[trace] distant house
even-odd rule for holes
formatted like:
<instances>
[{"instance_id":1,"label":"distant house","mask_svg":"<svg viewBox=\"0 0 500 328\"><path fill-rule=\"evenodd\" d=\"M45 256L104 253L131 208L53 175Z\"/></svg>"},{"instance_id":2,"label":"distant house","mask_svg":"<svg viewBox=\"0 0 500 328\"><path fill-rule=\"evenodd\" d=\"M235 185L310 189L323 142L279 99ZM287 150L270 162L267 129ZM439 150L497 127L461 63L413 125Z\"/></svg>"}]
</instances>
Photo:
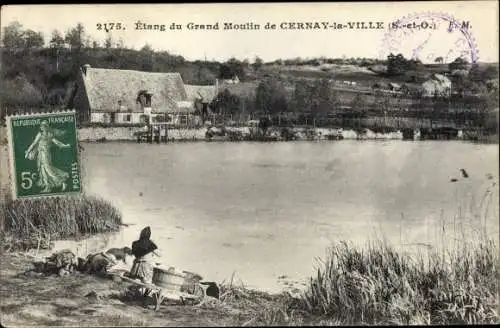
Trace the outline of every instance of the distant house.
<instances>
[{"instance_id":1,"label":"distant house","mask_svg":"<svg viewBox=\"0 0 500 328\"><path fill-rule=\"evenodd\" d=\"M388 89L391 91L400 91L401 89L401 85L397 83L389 82L388 85Z\"/></svg>"},{"instance_id":2,"label":"distant house","mask_svg":"<svg viewBox=\"0 0 500 328\"><path fill-rule=\"evenodd\" d=\"M451 95L451 88L452 84L449 78L443 75L439 74L433 74L433 76L422 84L422 93L423 97L440 97L449 98Z\"/></svg>"},{"instance_id":3,"label":"distant house","mask_svg":"<svg viewBox=\"0 0 500 328\"><path fill-rule=\"evenodd\" d=\"M235 75L230 79L225 79L224 78L223 83L228 84L236 84L240 83L240 80L238 76L236 75Z\"/></svg>"},{"instance_id":4,"label":"distant house","mask_svg":"<svg viewBox=\"0 0 500 328\"><path fill-rule=\"evenodd\" d=\"M76 85L77 85L73 103L81 122L91 122L131 124L146 123L154 117L160 115L168 118L172 123L176 124L189 115L194 113L194 105L188 99L180 73L163 73L128 70L93 68L88 65L84 65L78 75Z\"/></svg>"}]
</instances>

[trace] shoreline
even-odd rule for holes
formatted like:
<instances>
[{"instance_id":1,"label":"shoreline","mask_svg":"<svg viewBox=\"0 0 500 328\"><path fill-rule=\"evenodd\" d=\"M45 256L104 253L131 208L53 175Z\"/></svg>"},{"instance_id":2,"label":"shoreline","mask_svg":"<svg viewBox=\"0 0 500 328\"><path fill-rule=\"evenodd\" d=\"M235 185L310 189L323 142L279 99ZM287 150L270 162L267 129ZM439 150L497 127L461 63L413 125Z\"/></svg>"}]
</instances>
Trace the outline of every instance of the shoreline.
<instances>
[{"instance_id":1,"label":"shoreline","mask_svg":"<svg viewBox=\"0 0 500 328\"><path fill-rule=\"evenodd\" d=\"M231 280L218 283L222 294L220 300L207 297L199 304L190 305L167 301L155 312L152 297L144 304L141 299L131 295L127 288L132 285L128 282L76 272L64 277L36 273L32 270L35 257L21 252L1 252L0 257L3 263L0 273L2 323L6 326L48 325L115 326L175 326L318 325L389 324L442 324L499 323L499 317L493 310L499 308L498 295L488 293L498 268L498 245L493 242L483 241L477 247L452 249L453 255L448 259L432 258L427 268L420 265L417 257L406 255L395 250L381 240L376 240L364 251L348 243L337 243L327 257L324 266L318 269L318 277L312 277L306 289L294 297L287 292L271 293L248 288ZM417 299L427 294L429 299L410 304L405 303L408 308L401 308L401 302L408 293L417 293ZM388 286L394 286L390 302L378 308L376 304L384 297ZM442 301L432 296L434 291L438 293L451 293L449 301ZM439 308L446 307L447 302L457 305L459 310L440 313ZM462 265L471 265L471 276L453 276L463 270ZM438 282L425 282L434 276L434 270L439 270ZM456 298L462 291L467 290L466 300L460 301ZM469 317L460 316L461 308L469 312ZM482 299L481 307L472 301L478 297ZM37 258L49 255L50 251L42 251ZM356 315L357 311L364 311L365 318ZM387 270L394 270L389 277L383 272ZM367 298L368 287L374 294ZM479 262L466 264L479 257ZM433 311L428 304L439 307ZM422 311L432 311L427 317ZM371 268L369 273L365 271L364 266ZM353 288L354 294L345 293ZM493 264L493 271L487 267ZM372 261L381 255L380 260Z\"/></svg>"},{"instance_id":2,"label":"shoreline","mask_svg":"<svg viewBox=\"0 0 500 328\"><path fill-rule=\"evenodd\" d=\"M78 140L84 142L102 143L118 141L123 142L127 141L141 143L168 143L191 142L304 142L355 140L360 141L371 140L390 141L388 140L411 141L459 141L488 144L499 142L499 134L487 135L471 135L461 132L456 136L444 134L431 134L429 130L422 136L419 130L408 131L394 128L392 132L376 132L367 128L360 129L297 127L270 128L269 133L263 136L247 127L187 128L183 129L177 128L169 129L167 136L155 136L154 139L137 136L145 133L140 127L87 127L78 129Z\"/></svg>"},{"instance_id":3,"label":"shoreline","mask_svg":"<svg viewBox=\"0 0 500 328\"><path fill-rule=\"evenodd\" d=\"M158 311L154 311L154 303L151 297L144 308L140 299L135 299L126 292L131 283L78 273L60 278L56 275L46 276L37 276L33 274L24 274L30 269L32 259L23 254L15 253L3 254L1 256L3 265L0 274L0 284L2 288L2 301L0 306L2 314L2 324L6 326L26 326L31 325L52 326L57 325L102 326L221 326L266 325L265 318L256 318L258 310L271 311L282 307L289 298L284 294L274 294L247 289L241 286L227 284L221 287L226 295L223 301L209 300L197 305L184 305L173 302L164 303ZM280 323L287 324L282 318Z\"/></svg>"},{"instance_id":4,"label":"shoreline","mask_svg":"<svg viewBox=\"0 0 500 328\"><path fill-rule=\"evenodd\" d=\"M153 299L149 297L146 304L127 289L131 284L126 281L77 272L61 277L35 271L35 263L58 250L45 248L33 255L28 252L9 252L3 249L0 255L2 266L0 273L2 323L7 326L47 325L124 326L216 326L323 325L396 324L400 325L419 324L446 324L499 323L500 319L496 311L500 305L497 279L499 272L498 241L491 239L480 229L471 231L473 238L465 240L460 244L451 243L446 232L442 231L441 242L423 252L408 252L379 235L369 239L365 245L357 245L351 241L333 243L317 269L317 274L312 274L303 288L272 293L245 286L243 281L235 282L234 275L218 282L222 295L219 300L207 297L199 304L181 304L168 301L155 312ZM99 252L110 247L91 241L93 249L85 253ZM59 241L78 239L73 236L55 239ZM87 238L100 237L95 233L90 233ZM459 222L458 229L465 228ZM419 301L410 302L410 297ZM462 316L464 310L469 316ZM123 265L117 265L119 271ZM442 299L443 292L447 299Z\"/></svg>"}]
</instances>

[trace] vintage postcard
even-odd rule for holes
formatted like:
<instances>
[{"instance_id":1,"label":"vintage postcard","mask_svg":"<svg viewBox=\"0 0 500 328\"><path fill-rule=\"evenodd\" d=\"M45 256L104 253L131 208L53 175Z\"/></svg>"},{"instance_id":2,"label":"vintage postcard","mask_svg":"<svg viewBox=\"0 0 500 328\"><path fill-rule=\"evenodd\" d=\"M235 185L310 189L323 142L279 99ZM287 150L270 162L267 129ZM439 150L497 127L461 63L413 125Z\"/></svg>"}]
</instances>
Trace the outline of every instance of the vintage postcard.
<instances>
[{"instance_id":1,"label":"vintage postcard","mask_svg":"<svg viewBox=\"0 0 500 328\"><path fill-rule=\"evenodd\" d=\"M498 1L359 2L322 3L276 3L7 5L1 7L0 170L0 286L0 319L3 326L157 326L395 325L500 324L499 255L499 78Z\"/></svg>"}]
</instances>

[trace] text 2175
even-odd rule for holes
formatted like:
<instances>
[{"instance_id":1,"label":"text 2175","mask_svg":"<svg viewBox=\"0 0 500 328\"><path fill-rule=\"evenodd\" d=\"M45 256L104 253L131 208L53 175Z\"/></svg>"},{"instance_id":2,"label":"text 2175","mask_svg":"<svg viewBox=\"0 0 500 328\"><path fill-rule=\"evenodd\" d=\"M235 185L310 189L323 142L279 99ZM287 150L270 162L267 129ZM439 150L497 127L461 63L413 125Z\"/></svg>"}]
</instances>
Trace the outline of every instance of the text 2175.
<instances>
[{"instance_id":1,"label":"text 2175","mask_svg":"<svg viewBox=\"0 0 500 328\"><path fill-rule=\"evenodd\" d=\"M111 31L112 30L123 30L125 29L122 23L118 22L116 23L97 23L96 26L97 30L103 30L107 32Z\"/></svg>"}]
</instances>

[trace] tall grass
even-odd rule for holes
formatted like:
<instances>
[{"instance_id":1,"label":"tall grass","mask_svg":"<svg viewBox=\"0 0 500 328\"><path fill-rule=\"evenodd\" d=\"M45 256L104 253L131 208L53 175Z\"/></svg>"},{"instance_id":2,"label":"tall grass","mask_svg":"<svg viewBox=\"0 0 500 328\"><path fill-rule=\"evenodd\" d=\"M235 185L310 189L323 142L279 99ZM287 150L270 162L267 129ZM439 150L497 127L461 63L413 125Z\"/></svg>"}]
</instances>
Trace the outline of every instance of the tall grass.
<instances>
[{"instance_id":1,"label":"tall grass","mask_svg":"<svg viewBox=\"0 0 500 328\"><path fill-rule=\"evenodd\" d=\"M310 316L323 317L342 324L394 324L401 325L424 324L491 324L500 322L499 310L499 283L500 275L498 239L493 239L488 236L486 227L492 193L491 188L487 188L478 206L468 205L469 212L461 210L465 207L461 201L459 214L453 218L453 233L449 231L450 227L442 217L438 228L442 239L433 247L424 252L404 252L385 240L370 242L363 248L357 247L345 242L336 243L328 250L326 259L318 268L316 276L310 279L308 287L299 301L299 308L303 309Z\"/></svg>"},{"instance_id":2,"label":"tall grass","mask_svg":"<svg viewBox=\"0 0 500 328\"><path fill-rule=\"evenodd\" d=\"M78 237L84 235L103 232L118 231L122 222L122 216L119 210L109 202L98 197L82 195L84 196L36 199L16 200L1 205L0 210L3 220L3 241L9 240L13 241L49 240L72 237Z\"/></svg>"},{"instance_id":3,"label":"tall grass","mask_svg":"<svg viewBox=\"0 0 500 328\"><path fill-rule=\"evenodd\" d=\"M237 316L243 326L300 325L414 325L487 324L500 323L499 310L500 255L497 240L491 238L492 231L488 231L487 225L494 198L492 190L496 185L493 180L478 201L470 197L468 205L463 198L472 195L456 193L459 209L458 213L450 221L441 215L436 226L439 238L434 247L429 247L424 251L407 251L392 244L383 238L375 238L362 247L346 242L337 242L328 249L326 258L319 267L301 296L293 297L286 293L271 295L250 290L242 284L235 284L232 277L229 282L221 282L221 302L214 308L224 309L226 313Z\"/></svg>"},{"instance_id":4,"label":"tall grass","mask_svg":"<svg viewBox=\"0 0 500 328\"><path fill-rule=\"evenodd\" d=\"M346 243L340 243L332 247L322 269L318 269L317 276L311 279L308 289L301 300L303 307L310 314L333 317L345 324L396 324L400 325L417 324L464 324L495 323L499 321L498 312L498 250L491 240L474 244L465 242L448 257L442 257L437 251L426 255L407 256L385 242L370 243L366 249L358 249Z\"/></svg>"}]
</instances>

